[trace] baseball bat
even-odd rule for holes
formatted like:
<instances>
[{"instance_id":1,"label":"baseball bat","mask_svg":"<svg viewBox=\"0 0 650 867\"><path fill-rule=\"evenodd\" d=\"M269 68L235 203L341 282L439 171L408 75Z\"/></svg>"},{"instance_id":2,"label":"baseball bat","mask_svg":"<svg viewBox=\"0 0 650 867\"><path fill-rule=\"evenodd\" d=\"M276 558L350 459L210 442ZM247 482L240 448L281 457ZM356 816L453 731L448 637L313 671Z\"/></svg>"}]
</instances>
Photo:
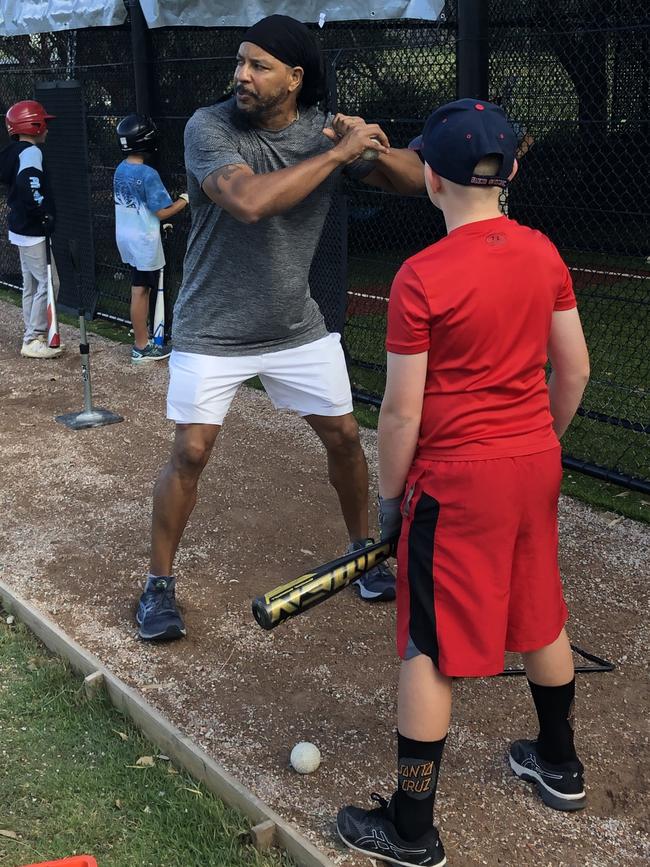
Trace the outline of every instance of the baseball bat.
<instances>
[{"instance_id":1,"label":"baseball bat","mask_svg":"<svg viewBox=\"0 0 650 867\"><path fill-rule=\"evenodd\" d=\"M154 314L153 331L153 343L159 346L163 346L164 342L165 312L164 289L164 267L160 269Z\"/></svg>"},{"instance_id":2,"label":"baseball bat","mask_svg":"<svg viewBox=\"0 0 650 867\"><path fill-rule=\"evenodd\" d=\"M269 592L255 598L252 603L253 617L264 630L272 630L281 623L309 609L331 597L359 578L368 571L396 554L398 535L344 555L320 566L315 569L273 589Z\"/></svg>"},{"instance_id":3,"label":"baseball bat","mask_svg":"<svg viewBox=\"0 0 650 867\"><path fill-rule=\"evenodd\" d=\"M48 332L47 343L50 348L60 348L60 338L56 305L56 298L54 292L52 277L52 269L51 246L50 238L46 235L45 239L46 249L47 275L47 318Z\"/></svg>"},{"instance_id":4,"label":"baseball bat","mask_svg":"<svg viewBox=\"0 0 650 867\"><path fill-rule=\"evenodd\" d=\"M164 264L159 273L158 287L157 289L152 332L154 345L164 346L165 332L165 311L164 288ZM165 223L161 226L163 241L167 241L174 225L170 223Z\"/></svg>"}]
</instances>

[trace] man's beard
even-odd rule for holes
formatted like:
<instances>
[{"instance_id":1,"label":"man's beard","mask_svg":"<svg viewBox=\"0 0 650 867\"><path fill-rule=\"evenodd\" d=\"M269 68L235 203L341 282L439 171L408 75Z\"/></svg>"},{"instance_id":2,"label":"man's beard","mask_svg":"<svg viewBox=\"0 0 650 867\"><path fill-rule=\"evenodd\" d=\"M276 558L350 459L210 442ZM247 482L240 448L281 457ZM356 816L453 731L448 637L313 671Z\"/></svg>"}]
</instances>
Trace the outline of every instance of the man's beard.
<instances>
[{"instance_id":1,"label":"man's beard","mask_svg":"<svg viewBox=\"0 0 650 867\"><path fill-rule=\"evenodd\" d=\"M242 92L248 94L252 101L244 108L240 107L235 101L235 111L238 118L254 125L274 115L277 107L284 101L286 94L279 92L263 98L243 89ZM239 89L235 86L235 95Z\"/></svg>"}]
</instances>

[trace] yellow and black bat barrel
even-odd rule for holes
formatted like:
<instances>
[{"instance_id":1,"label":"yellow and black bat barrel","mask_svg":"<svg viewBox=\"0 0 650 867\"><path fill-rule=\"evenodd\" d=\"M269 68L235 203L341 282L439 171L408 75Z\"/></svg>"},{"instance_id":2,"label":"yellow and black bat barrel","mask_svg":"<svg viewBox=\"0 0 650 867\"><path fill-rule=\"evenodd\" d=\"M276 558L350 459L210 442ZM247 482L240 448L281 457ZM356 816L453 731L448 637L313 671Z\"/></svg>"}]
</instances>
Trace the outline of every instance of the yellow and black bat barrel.
<instances>
[{"instance_id":1,"label":"yellow and black bat barrel","mask_svg":"<svg viewBox=\"0 0 650 867\"><path fill-rule=\"evenodd\" d=\"M283 622L311 608L339 592L358 578L396 553L398 537L394 537L381 542L372 544L363 549L342 556L275 588L268 593L256 597L252 603L252 613L258 624L265 630L271 630Z\"/></svg>"}]
</instances>

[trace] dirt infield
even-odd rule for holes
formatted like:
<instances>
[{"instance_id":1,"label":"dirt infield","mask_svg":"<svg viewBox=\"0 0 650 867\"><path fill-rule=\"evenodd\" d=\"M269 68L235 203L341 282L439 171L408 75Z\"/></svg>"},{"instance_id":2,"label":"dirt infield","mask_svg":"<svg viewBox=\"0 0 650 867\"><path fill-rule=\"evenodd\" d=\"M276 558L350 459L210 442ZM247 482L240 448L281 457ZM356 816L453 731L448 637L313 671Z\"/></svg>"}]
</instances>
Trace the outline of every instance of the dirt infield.
<instances>
[{"instance_id":1,"label":"dirt infield","mask_svg":"<svg viewBox=\"0 0 650 867\"><path fill-rule=\"evenodd\" d=\"M369 863L349 856L336 841L332 822L340 804L366 801L372 791L390 792L393 788L397 662L393 645L394 607L364 605L349 591L268 634L252 621L249 601L257 593L343 550L346 540L318 442L302 421L273 411L264 394L243 389L224 429L220 450L204 472L199 499L178 558L179 599L190 632L186 640L162 647L137 642L132 614L147 561L152 485L169 449L173 426L163 418L167 372L163 363L144 369L130 367L127 348L92 336L95 404L123 414L124 424L75 433L54 422L54 415L82 408L76 330L62 328L69 349L64 357L50 362L19 358L20 310L0 302L1 488L0 575L12 588L38 606L277 811L293 822L341 866ZM649 644L647 576L650 553L649 528L564 498L561 506L563 566L574 642L618 663L614 673L578 677L578 745L587 770L589 807L579 815L557 814L543 807L530 787L513 778L505 763L509 739L534 734L533 712L523 677L459 682L437 802L437 815L450 866L593 867L650 863L647 648ZM324 758L316 774L300 778L287 767L292 744L305 738L319 744ZM366 431L363 442L374 474L376 435Z\"/></svg>"}]
</instances>

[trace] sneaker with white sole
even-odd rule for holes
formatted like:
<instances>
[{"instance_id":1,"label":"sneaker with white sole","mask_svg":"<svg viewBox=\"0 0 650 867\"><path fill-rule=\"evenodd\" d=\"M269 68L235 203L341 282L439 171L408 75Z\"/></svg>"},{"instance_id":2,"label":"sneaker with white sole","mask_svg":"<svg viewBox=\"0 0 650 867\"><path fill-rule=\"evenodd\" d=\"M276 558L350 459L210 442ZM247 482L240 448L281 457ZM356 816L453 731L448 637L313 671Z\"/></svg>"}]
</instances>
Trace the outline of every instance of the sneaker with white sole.
<instances>
[{"instance_id":1,"label":"sneaker with white sole","mask_svg":"<svg viewBox=\"0 0 650 867\"><path fill-rule=\"evenodd\" d=\"M22 345L20 353L23 357L48 359L57 357L62 354L62 349L48 347L46 343L36 338Z\"/></svg>"},{"instance_id":2,"label":"sneaker with white sole","mask_svg":"<svg viewBox=\"0 0 650 867\"><path fill-rule=\"evenodd\" d=\"M185 625L176 605L175 596L175 578L170 576L149 578L139 601L136 616L140 636L143 640L164 641L176 640L186 635Z\"/></svg>"},{"instance_id":3,"label":"sneaker with white sole","mask_svg":"<svg viewBox=\"0 0 650 867\"><path fill-rule=\"evenodd\" d=\"M140 349L134 346L131 351L131 363L138 364L168 359L171 352L171 346L159 346L150 341L144 348Z\"/></svg>"},{"instance_id":4,"label":"sneaker with white sole","mask_svg":"<svg viewBox=\"0 0 650 867\"><path fill-rule=\"evenodd\" d=\"M361 599L371 602L393 601L396 597L396 583L394 574L385 561L374 567L354 582L354 586ZM365 540L350 543L347 553L362 549L375 542L371 537Z\"/></svg>"},{"instance_id":5,"label":"sneaker with white sole","mask_svg":"<svg viewBox=\"0 0 650 867\"><path fill-rule=\"evenodd\" d=\"M394 797L390 802L374 792L371 797L380 806L369 811L358 807L346 806L339 811L336 822L337 830L341 839L348 847L369 857L404 867L443 867L446 863L445 852L435 825L416 841L406 841L400 837L395 826L395 816Z\"/></svg>"},{"instance_id":6,"label":"sneaker with white sole","mask_svg":"<svg viewBox=\"0 0 650 867\"><path fill-rule=\"evenodd\" d=\"M557 764L550 763L541 758L537 750L537 741L517 740L510 745L509 763L515 775L521 779L535 784L544 803L557 810L574 811L582 809L586 804L586 794L584 788L584 769L582 763L578 760Z\"/></svg>"}]
</instances>

